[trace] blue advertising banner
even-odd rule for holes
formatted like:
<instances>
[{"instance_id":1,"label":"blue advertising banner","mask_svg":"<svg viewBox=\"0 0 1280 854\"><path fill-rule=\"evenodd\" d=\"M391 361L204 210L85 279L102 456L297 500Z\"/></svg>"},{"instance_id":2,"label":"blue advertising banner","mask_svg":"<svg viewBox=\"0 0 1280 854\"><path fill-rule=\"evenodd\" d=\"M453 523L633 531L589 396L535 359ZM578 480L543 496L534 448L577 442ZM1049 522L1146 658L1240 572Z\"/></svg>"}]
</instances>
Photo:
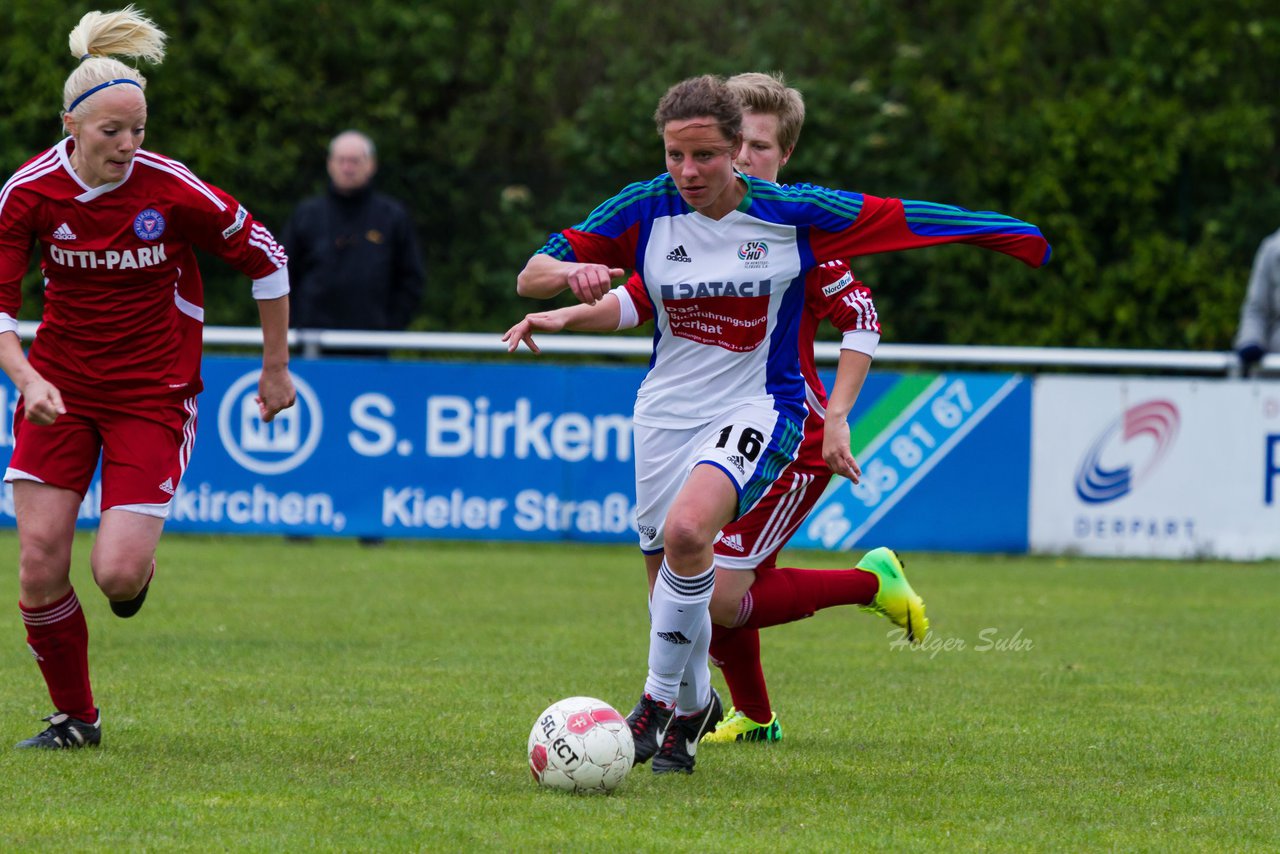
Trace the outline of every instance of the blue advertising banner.
<instances>
[{"instance_id":1,"label":"blue advertising banner","mask_svg":"<svg viewBox=\"0 0 1280 854\"><path fill-rule=\"evenodd\" d=\"M515 363L423 362L340 359L292 361L299 402L267 425L258 420L255 399L259 362L254 357L207 357L194 457L175 495L167 531L411 538L635 543L631 412L643 367ZM860 399L855 434L871 437L854 448L866 477L858 488L836 480L793 544L848 550L886 542L905 549L1026 550L1029 449L1029 382L1009 375L910 375L876 372L869 378ZM94 526L99 518L99 486L96 478L81 508L81 525ZM11 486L0 494L0 525L14 525ZM0 440L0 462L7 463L13 439L6 420ZM0 384L0 402L11 415L16 396L13 387Z\"/></svg>"},{"instance_id":2,"label":"blue advertising banner","mask_svg":"<svg viewBox=\"0 0 1280 854\"><path fill-rule=\"evenodd\" d=\"M983 374L880 374L874 388L870 383L859 400L860 419L853 425L853 451L864 474L858 485L836 477L792 541L793 546L847 550L887 545L900 549L1022 553L1028 548L1031 382L1022 376Z\"/></svg>"},{"instance_id":3,"label":"blue advertising banner","mask_svg":"<svg viewBox=\"0 0 1280 854\"><path fill-rule=\"evenodd\" d=\"M198 434L193 459L175 495L167 531L481 539L635 542L631 420L635 391L644 373L640 368L621 367L392 362L385 360L294 360L290 366L298 393L298 403L267 425L259 420L255 400L259 361L253 358L209 357L204 364L205 391L199 397ZM93 526L98 518L99 485L96 477L80 513L82 525ZM11 488L6 484L0 506L0 523L14 525ZM0 449L6 465L12 444L7 422ZM4 390L11 414L14 389Z\"/></svg>"}]
</instances>

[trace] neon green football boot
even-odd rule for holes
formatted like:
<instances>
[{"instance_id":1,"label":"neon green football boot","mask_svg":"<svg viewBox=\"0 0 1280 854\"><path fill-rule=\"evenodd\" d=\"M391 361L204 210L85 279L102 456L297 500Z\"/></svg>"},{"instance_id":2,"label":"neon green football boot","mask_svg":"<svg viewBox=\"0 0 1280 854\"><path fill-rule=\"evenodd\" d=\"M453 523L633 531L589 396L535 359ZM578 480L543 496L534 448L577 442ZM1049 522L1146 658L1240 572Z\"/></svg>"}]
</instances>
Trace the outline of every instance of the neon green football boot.
<instances>
[{"instance_id":1,"label":"neon green football boot","mask_svg":"<svg viewBox=\"0 0 1280 854\"><path fill-rule=\"evenodd\" d=\"M929 625L922 599L914 590L906 578L903 565L895 552L885 547L879 547L867 552L855 567L875 574L880 580L879 590L870 604L862 607L866 610L884 615L896 625L904 629L908 640L919 644L927 634Z\"/></svg>"},{"instance_id":2,"label":"neon green football boot","mask_svg":"<svg viewBox=\"0 0 1280 854\"><path fill-rule=\"evenodd\" d=\"M772 714L770 720L764 724L757 723L741 712L731 707L725 718L712 733L704 737L704 742L721 743L746 742L774 742L782 740L782 733L775 710Z\"/></svg>"}]
</instances>

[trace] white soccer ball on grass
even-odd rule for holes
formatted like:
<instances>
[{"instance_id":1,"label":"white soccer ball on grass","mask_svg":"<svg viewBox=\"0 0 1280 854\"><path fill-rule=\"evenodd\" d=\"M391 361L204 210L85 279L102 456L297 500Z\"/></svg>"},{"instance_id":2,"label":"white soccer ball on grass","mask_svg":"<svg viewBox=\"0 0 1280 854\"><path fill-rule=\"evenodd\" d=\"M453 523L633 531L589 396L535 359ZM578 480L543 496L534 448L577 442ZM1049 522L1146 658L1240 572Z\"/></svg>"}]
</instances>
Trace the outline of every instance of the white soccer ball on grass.
<instances>
[{"instance_id":1,"label":"white soccer ball on grass","mask_svg":"<svg viewBox=\"0 0 1280 854\"><path fill-rule=\"evenodd\" d=\"M543 786L569 792L611 792L625 779L634 762L634 745L630 729L624 717L610 705L599 699L578 696L564 699L549 706L535 721L528 740L529 765L534 779Z\"/></svg>"}]
</instances>

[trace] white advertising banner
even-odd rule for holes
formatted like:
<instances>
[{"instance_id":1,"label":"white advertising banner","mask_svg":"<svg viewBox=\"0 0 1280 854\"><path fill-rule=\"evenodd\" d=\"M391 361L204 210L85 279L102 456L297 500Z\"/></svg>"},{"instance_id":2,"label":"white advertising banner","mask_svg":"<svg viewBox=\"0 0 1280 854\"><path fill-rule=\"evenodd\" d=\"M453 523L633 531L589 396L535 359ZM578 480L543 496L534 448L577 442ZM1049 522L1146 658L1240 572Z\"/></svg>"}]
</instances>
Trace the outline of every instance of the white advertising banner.
<instances>
[{"instance_id":1,"label":"white advertising banner","mask_svg":"<svg viewBox=\"0 0 1280 854\"><path fill-rule=\"evenodd\" d=\"M1280 381L1220 379L1154 379L1123 377L1039 377L1033 391L1029 545L1033 552L1146 557L1216 557L1246 560L1280 556Z\"/></svg>"}]
</instances>

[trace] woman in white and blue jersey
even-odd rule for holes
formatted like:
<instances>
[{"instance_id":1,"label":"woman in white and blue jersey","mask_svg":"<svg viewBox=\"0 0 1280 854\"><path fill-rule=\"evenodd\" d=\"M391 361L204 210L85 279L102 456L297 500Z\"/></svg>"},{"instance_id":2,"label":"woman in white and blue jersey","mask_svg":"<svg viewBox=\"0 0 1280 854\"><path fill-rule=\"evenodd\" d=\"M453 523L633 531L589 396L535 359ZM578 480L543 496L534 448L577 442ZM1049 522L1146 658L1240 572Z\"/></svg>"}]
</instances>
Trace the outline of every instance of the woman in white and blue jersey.
<instances>
[{"instance_id":1,"label":"woman in white and blue jersey","mask_svg":"<svg viewBox=\"0 0 1280 854\"><path fill-rule=\"evenodd\" d=\"M742 105L721 78L706 76L686 80L667 90L654 116L665 147L667 174L628 187L595 209L581 224L553 235L519 275L518 293L545 297L569 287L586 304L530 315L506 334L511 350L522 340L536 351L531 333L567 329L610 331L654 320L654 353L635 405L637 521L641 547L657 576L652 595L648 675L643 696L630 716L638 763L654 756L654 772L693 771L697 743L723 716L705 658L712 629L707 611L715 576L713 545L722 527L752 508L795 455L806 410L796 340L807 272L820 263L866 254L955 242L976 243L1038 266L1049 260L1049 246L1035 226L1004 215L937 204L883 198L813 186L781 186L737 173L733 166L741 144ZM611 281L631 269L640 275L612 291ZM837 463L854 463L847 442Z\"/></svg>"}]
</instances>

